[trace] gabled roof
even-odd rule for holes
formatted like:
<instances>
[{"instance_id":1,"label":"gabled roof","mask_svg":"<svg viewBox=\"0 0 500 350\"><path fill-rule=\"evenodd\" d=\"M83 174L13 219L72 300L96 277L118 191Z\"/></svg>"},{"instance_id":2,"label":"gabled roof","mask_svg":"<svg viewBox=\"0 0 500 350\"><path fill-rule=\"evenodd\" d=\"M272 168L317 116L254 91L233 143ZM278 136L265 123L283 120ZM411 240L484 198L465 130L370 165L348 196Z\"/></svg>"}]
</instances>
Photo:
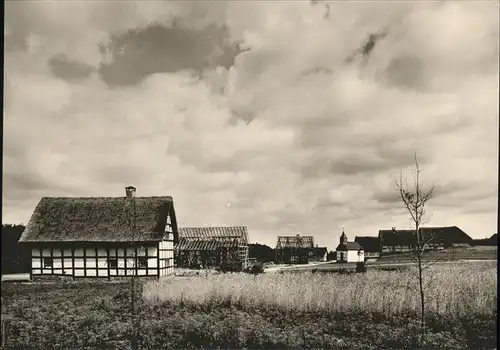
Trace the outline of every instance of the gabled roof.
<instances>
[{"instance_id":1,"label":"gabled roof","mask_svg":"<svg viewBox=\"0 0 500 350\"><path fill-rule=\"evenodd\" d=\"M450 227L424 227L419 229L422 238L430 243L437 244L441 243L445 244L458 243L471 243L473 239L459 228L455 226ZM389 230L379 230L379 237L382 245L412 245L416 243L415 231L413 230Z\"/></svg>"},{"instance_id":2,"label":"gabled roof","mask_svg":"<svg viewBox=\"0 0 500 350\"><path fill-rule=\"evenodd\" d=\"M247 227L243 226L221 226L217 227L211 226L205 227L185 227L179 228L179 237L189 240L216 240L225 241L233 239L237 239L240 243L244 244L248 244L248 234Z\"/></svg>"},{"instance_id":3,"label":"gabled roof","mask_svg":"<svg viewBox=\"0 0 500 350\"><path fill-rule=\"evenodd\" d=\"M355 242L356 242L362 247L365 252L380 252L380 242L378 237L370 236L356 236L355 238Z\"/></svg>"},{"instance_id":4,"label":"gabled roof","mask_svg":"<svg viewBox=\"0 0 500 350\"><path fill-rule=\"evenodd\" d=\"M293 248L314 248L314 241L313 236L303 236L297 235L295 236L279 236L277 242L276 249Z\"/></svg>"},{"instance_id":5,"label":"gabled roof","mask_svg":"<svg viewBox=\"0 0 500 350\"><path fill-rule=\"evenodd\" d=\"M175 239L177 235L177 226L172 197L167 196L161 197L137 197L130 199L123 197L43 197L36 207L28 224L19 241L24 242L99 242L159 241L163 239L167 218L170 214L172 229Z\"/></svg>"},{"instance_id":6,"label":"gabled roof","mask_svg":"<svg viewBox=\"0 0 500 350\"><path fill-rule=\"evenodd\" d=\"M363 247L356 242L348 242L345 244L339 244L336 249L336 251L344 251L353 250L357 251L361 249L362 251L363 249Z\"/></svg>"}]
</instances>

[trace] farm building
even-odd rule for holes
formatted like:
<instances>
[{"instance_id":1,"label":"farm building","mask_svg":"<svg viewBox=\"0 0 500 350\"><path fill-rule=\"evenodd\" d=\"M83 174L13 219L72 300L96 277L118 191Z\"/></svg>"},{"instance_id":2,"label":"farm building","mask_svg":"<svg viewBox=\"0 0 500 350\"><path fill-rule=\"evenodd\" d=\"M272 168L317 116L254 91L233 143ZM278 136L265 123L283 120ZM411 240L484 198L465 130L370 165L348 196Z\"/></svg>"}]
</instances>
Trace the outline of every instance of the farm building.
<instances>
[{"instance_id":1,"label":"farm building","mask_svg":"<svg viewBox=\"0 0 500 350\"><path fill-rule=\"evenodd\" d=\"M379 237L369 236L356 236L354 242L358 243L362 248L363 248L364 252L365 259L373 258L377 258L380 257L380 246Z\"/></svg>"},{"instance_id":2,"label":"farm building","mask_svg":"<svg viewBox=\"0 0 500 350\"><path fill-rule=\"evenodd\" d=\"M326 262L327 260L327 256L328 252L326 247L319 247L317 246L313 249L314 253L313 257L309 257L308 261L311 262Z\"/></svg>"},{"instance_id":3,"label":"farm building","mask_svg":"<svg viewBox=\"0 0 500 350\"><path fill-rule=\"evenodd\" d=\"M29 222L20 238L19 242L29 247L31 254L31 277L44 276L92 277L151 276L159 277L173 273L173 246L177 239L177 225L172 197L135 197L136 188L128 186L125 197L43 197L36 207Z\"/></svg>"},{"instance_id":4,"label":"farm building","mask_svg":"<svg viewBox=\"0 0 500 350\"><path fill-rule=\"evenodd\" d=\"M471 246L473 242L472 238L455 225L451 227L424 227L419 230L422 240L426 242L426 249L435 250L456 247L467 247ZM394 227L390 230L379 230L379 239L381 247L381 253L409 252L413 250L416 245L415 230L397 230Z\"/></svg>"},{"instance_id":5,"label":"farm building","mask_svg":"<svg viewBox=\"0 0 500 350\"><path fill-rule=\"evenodd\" d=\"M188 227L179 229L179 241L175 246L175 259L177 267L195 268L200 268L225 267L234 270L240 270L246 268L248 264L248 235L247 228L243 226L236 226L234 227Z\"/></svg>"},{"instance_id":6,"label":"farm building","mask_svg":"<svg viewBox=\"0 0 500 350\"><path fill-rule=\"evenodd\" d=\"M324 247L319 247L314 245L314 240L313 236L303 236L297 235L295 236L279 236L277 241L276 250L276 262L288 264L306 264L310 262L321 261L326 261L327 249Z\"/></svg>"},{"instance_id":7,"label":"farm building","mask_svg":"<svg viewBox=\"0 0 500 350\"><path fill-rule=\"evenodd\" d=\"M362 246L356 242L349 242L346 235L343 230L340 240L340 244L336 247L337 262L363 262L365 258L364 257L364 251Z\"/></svg>"}]
</instances>

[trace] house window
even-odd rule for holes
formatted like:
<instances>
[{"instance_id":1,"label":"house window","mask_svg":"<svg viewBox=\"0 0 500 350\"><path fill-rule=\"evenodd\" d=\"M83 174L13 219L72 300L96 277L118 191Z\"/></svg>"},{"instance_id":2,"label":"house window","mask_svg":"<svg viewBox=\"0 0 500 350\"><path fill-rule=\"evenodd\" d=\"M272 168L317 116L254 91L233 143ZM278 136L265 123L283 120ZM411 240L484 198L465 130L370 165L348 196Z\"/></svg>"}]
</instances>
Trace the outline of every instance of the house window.
<instances>
[{"instance_id":1,"label":"house window","mask_svg":"<svg viewBox=\"0 0 500 350\"><path fill-rule=\"evenodd\" d=\"M138 259L137 257L137 267L140 268L147 268L147 258L143 257L139 257Z\"/></svg>"},{"instance_id":2,"label":"house window","mask_svg":"<svg viewBox=\"0 0 500 350\"><path fill-rule=\"evenodd\" d=\"M108 266L111 268L117 268L118 264L117 263L117 259L115 258L108 258L107 261Z\"/></svg>"},{"instance_id":3,"label":"house window","mask_svg":"<svg viewBox=\"0 0 500 350\"><path fill-rule=\"evenodd\" d=\"M53 258L43 258L43 267L46 268L52 268L53 266Z\"/></svg>"}]
</instances>

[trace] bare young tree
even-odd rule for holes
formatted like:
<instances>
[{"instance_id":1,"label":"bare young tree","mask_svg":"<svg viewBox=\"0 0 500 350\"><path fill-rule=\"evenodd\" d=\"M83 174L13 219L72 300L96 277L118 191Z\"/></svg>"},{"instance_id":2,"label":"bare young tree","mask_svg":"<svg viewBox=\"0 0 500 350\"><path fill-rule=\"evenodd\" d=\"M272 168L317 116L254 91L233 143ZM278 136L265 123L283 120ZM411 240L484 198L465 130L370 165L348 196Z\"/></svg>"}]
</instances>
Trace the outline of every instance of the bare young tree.
<instances>
[{"instance_id":1,"label":"bare young tree","mask_svg":"<svg viewBox=\"0 0 500 350\"><path fill-rule=\"evenodd\" d=\"M417 273L418 291L420 298L420 317L421 333L420 342L424 342L426 329L425 314L426 305L425 293L430 284L431 280L425 283L424 278L424 271L436 262L431 263L427 261L424 262L423 256L430 243L434 243L436 236L436 232L428 232L424 235L421 226L425 223L427 204L433 196L435 187L434 184L426 189L422 183L420 175L422 171L419 165L416 154L414 157L415 161L414 176L412 185L409 185L407 179L403 177L403 172L401 172L399 181L396 181L396 187L399 192L402 201L411 218L414 231L414 247L412 251L412 259L415 263L417 268Z\"/></svg>"}]
</instances>

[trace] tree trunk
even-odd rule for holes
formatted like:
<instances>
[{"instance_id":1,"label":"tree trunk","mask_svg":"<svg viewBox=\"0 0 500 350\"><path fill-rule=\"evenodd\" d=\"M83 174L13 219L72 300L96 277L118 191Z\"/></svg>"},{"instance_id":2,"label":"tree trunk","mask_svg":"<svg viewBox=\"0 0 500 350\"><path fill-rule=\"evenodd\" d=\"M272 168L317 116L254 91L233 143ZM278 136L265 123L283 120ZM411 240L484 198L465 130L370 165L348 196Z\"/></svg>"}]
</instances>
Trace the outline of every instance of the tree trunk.
<instances>
[{"instance_id":1,"label":"tree trunk","mask_svg":"<svg viewBox=\"0 0 500 350\"><path fill-rule=\"evenodd\" d=\"M421 312L420 318L421 328L420 341L421 345L423 345L425 338L425 296L423 282L422 255L423 251L423 245L421 241L419 231L420 228L417 222L416 228L417 248L417 256L418 276L419 288Z\"/></svg>"}]
</instances>

